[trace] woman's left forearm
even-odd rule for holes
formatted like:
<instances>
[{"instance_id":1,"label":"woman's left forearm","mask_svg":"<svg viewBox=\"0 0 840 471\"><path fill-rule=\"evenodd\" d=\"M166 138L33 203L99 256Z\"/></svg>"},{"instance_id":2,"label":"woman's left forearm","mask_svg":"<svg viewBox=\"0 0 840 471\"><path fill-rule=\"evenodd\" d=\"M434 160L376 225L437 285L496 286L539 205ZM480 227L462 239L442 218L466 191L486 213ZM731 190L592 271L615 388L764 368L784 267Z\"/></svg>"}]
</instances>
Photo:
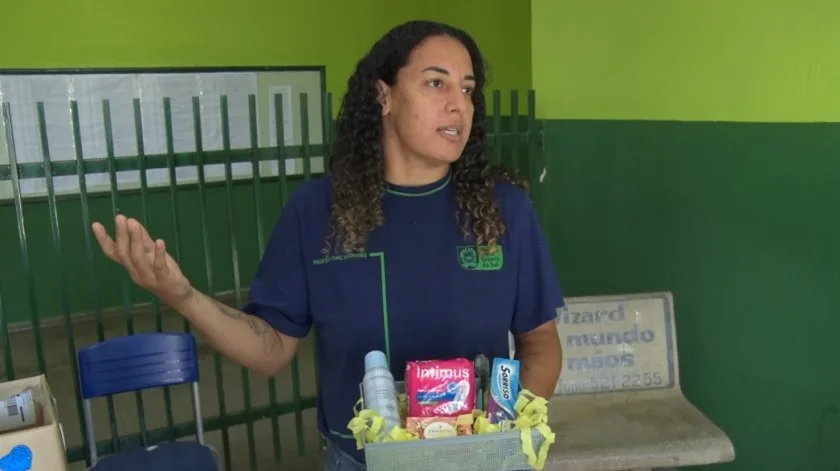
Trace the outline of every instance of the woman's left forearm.
<instances>
[{"instance_id":1,"label":"woman's left forearm","mask_svg":"<svg viewBox=\"0 0 840 471\"><path fill-rule=\"evenodd\" d=\"M520 363L520 383L522 387L543 398L550 399L554 391L561 372L562 364L562 347L555 324L551 321L528 333L515 337L516 349L515 357Z\"/></svg>"}]
</instances>

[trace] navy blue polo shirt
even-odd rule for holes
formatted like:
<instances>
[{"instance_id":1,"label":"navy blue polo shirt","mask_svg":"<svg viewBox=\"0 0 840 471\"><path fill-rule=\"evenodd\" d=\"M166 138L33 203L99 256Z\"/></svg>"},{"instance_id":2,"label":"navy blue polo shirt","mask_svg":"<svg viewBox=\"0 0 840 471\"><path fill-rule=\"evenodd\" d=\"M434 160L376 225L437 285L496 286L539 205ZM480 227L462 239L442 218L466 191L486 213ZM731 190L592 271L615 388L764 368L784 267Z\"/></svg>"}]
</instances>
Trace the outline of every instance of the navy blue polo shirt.
<instances>
[{"instance_id":1,"label":"navy blue polo shirt","mask_svg":"<svg viewBox=\"0 0 840 471\"><path fill-rule=\"evenodd\" d=\"M507 182L497 182L495 194L507 229L501 240L501 251L485 256L470 239L465 239L456 218L455 185L450 174L438 182L416 188L390 185L383 201L385 224L371 233L364 253L326 257L321 253L329 226L332 195L329 175L306 183L295 191L279 217L250 290L250 300L243 310L261 317L281 333L302 339L315 327L320 380L318 420L321 432L363 464L364 459L347 427L359 396L359 386L364 374L364 355L372 350L386 351L395 380L403 380L406 361L463 357L472 359L482 352L490 358L510 356L508 333L523 334L554 318L563 298L545 239L527 192Z\"/></svg>"}]
</instances>

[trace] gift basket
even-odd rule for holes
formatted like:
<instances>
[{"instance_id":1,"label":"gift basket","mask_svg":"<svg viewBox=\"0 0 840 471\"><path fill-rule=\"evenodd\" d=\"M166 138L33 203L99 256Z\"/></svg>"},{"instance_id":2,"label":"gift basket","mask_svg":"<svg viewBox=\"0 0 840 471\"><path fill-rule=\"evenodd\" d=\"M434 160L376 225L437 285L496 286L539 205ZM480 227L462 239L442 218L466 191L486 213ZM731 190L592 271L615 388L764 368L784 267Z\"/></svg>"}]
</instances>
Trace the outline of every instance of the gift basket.
<instances>
[{"instance_id":1,"label":"gift basket","mask_svg":"<svg viewBox=\"0 0 840 471\"><path fill-rule=\"evenodd\" d=\"M556 438L547 423L547 401L519 387L519 361L496 357L491 364L483 354L473 361L465 358L408 362L404 382L395 382L382 352L372 351L365 358L365 376L360 388L361 396L348 427L356 439L358 449L364 449L367 471L427 470L432 471L517 471L543 468L549 448Z\"/></svg>"}]
</instances>

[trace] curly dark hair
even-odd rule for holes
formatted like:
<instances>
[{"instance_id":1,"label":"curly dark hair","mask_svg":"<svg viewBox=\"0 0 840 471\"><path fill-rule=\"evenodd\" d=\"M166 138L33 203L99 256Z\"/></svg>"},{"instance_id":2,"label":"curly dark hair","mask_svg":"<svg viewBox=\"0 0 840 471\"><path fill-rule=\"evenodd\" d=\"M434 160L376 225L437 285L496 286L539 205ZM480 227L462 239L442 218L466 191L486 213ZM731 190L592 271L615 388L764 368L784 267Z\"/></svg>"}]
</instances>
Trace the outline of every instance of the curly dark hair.
<instances>
[{"instance_id":1,"label":"curly dark hair","mask_svg":"<svg viewBox=\"0 0 840 471\"><path fill-rule=\"evenodd\" d=\"M368 54L359 61L351 77L337 117L337 137L331 153L329 169L332 175L333 200L329 234L323 252L328 255L333 247L349 253L363 251L370 232L384 223L382 200L387 188L384 178L383 125L377 82L381 80L393 87L398 71L406 65L411 52L427 38L435 36L447 36L460 40L471 57L476 86L471 96L474 107L474 115L468 141L461 156L452 166L452 180L456 187L457 209L455 216L456 225L460 222L465 239L474 236L475 245L485 245L494 251L505 229L494 195L495 183L501 179L515 184L527 190L527 184L512 171L488 161L485 154L486 124L486 107L483 89L486 84L485 62L476 43L466 32L448 25L429 21L411 21L393 28L374 44Z\"/></svg>"}]
</instances>

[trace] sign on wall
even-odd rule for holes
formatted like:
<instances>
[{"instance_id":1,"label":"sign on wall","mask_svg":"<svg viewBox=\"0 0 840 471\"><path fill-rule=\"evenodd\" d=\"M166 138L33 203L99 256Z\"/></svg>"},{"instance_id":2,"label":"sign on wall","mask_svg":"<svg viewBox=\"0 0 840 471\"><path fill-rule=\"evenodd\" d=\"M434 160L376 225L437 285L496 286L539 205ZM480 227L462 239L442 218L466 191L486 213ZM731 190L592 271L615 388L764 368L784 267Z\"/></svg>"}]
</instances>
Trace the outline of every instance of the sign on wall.
<instances>
[{"instance_id":1,"label":"sign on wall","mask_svg":"<svg viewBox=\"0 0 840 471\"><path fill-rule=\"evenodd\" d=\"M590 393L623 390L668 388L674 386L676 373L675 337L670 296L663 294L645 294L624 297L616 296L568 299L566 305L558 314L557 325L563 347L564 362L562 375L555 393L560 394Z\"/></svg>"},{"instance_id":2,"label":"sign on wall","mask_svg":"<svg viewBox=\"0 0 840 471\"><path fill-rule=\"evenodd\" d=\"M555 388L554 395L566 395L615 391L672 388L677 384L678 370L673 312L673 301L670 293L641 293L623 296L570 297L565 300L566 305L557 312L556 324L562 346L563 362L561 376ZM511 358L516 354L513 337L509 336Z\"/></svg>"}]
</instances>

